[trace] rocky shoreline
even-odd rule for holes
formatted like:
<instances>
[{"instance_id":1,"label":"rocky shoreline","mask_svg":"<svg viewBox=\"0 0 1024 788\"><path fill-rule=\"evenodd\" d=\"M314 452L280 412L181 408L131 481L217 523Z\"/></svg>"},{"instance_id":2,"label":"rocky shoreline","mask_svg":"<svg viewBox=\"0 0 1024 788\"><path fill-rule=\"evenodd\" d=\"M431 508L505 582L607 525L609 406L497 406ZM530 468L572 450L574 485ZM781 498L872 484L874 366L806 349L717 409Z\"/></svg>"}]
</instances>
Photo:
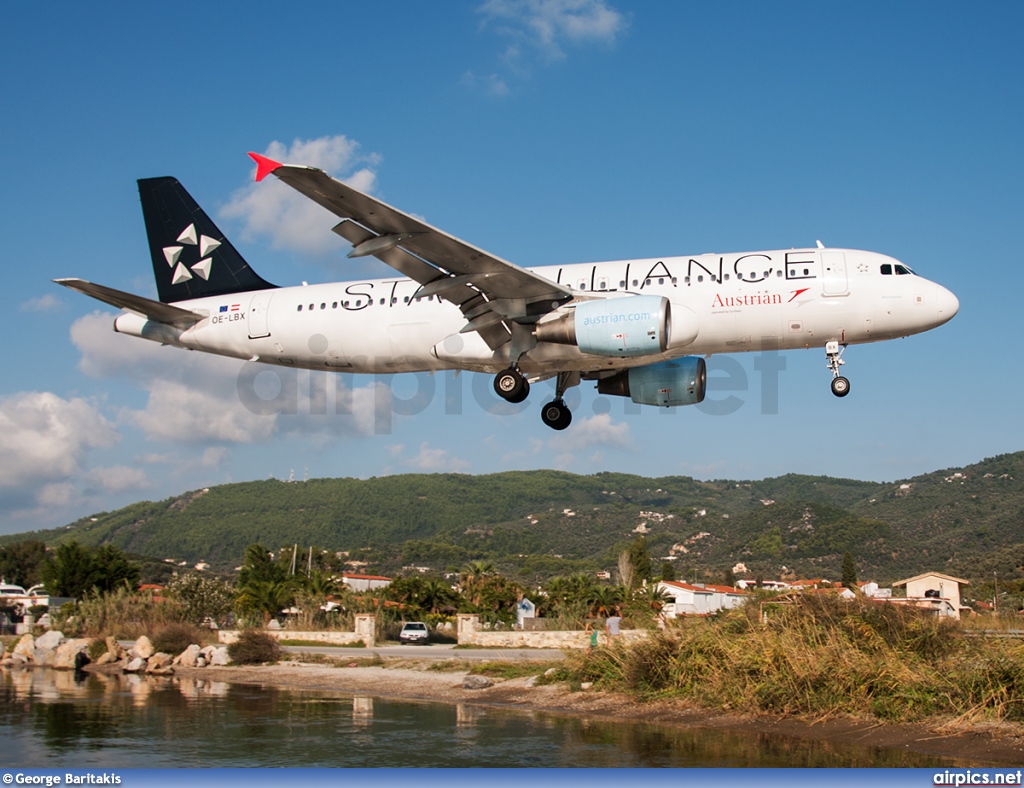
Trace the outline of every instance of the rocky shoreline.
<instances>
[{"instance_id":1,"label":"rocky shoreline","mask_svg":"<svg viewBox=\"0 0 1024 788\"><path fill-rule=\"evenodd\" d=\"M127 672L201 678L216 681L304 690L327 690L399 700L499 706L549 713L681 727L747 732L753 735L765 733L909 751L953 758L962 766L1006 766L1024 763L1024 729L1008 725L968 725L952 721L944 725L919 723L894 725L853 718L808 720L693 708L678 700L640 702L627 695L590 688L574 691L565 684L538 684L535 677L509 679L486 678L470 674L464 661L453 660L449 670L438 670L436 661L405 659L378 660L383 664L365 665L366 660L341 660L335 665L290 661L274 665L230 666L225 648L191 646L177 656L157 653L145 637L126 650L110 637L103 655L87 664L77 664L75 654L86 654L91 639L65 639L57 632L38 637L24 636L8 655L0 651L0 669L29 669L35 666L103 672Z\"/></svg>"}]
</instances>

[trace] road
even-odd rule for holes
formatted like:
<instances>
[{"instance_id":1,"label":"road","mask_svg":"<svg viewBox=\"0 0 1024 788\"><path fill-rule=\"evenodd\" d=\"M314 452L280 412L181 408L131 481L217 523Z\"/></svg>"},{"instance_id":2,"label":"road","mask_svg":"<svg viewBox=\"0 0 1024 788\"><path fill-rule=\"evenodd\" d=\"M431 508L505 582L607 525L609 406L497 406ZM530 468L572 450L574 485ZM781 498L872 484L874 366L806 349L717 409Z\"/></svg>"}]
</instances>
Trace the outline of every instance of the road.
<instances>
[{"instance_id":1,"label":"road","mask_svg":"<svg viewBox=\"0 0 1024 788\"><path fill-rule=\"evenodd\" d=\"M337 657L367 658L376 654L382 657L399 657L415 659L458 660L546 661L563 659L564 653L559 649L456 649L454 645L440 644L422 646L412 645L383 645L371 649L363 648L320 646L284 646L284 651L295 654L301 653L326 655Z\"/></svg>"}]
</instances>

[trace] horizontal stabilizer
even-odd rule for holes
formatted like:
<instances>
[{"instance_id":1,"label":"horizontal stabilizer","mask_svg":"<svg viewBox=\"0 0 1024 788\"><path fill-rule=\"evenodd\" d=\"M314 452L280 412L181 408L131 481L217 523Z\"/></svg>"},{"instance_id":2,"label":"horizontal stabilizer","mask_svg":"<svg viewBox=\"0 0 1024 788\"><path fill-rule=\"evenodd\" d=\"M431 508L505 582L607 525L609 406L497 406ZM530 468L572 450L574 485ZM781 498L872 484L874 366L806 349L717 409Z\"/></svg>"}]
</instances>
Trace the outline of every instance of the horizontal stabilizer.
<instances>
[{"instance_id":1,"label":"horizontal stabilizer","mask_svg":"<svg viewBox=\"0 0 1024 788\"><path fill-rule=\"evenodd\" d=\"M205 315L146 298L75 278L54 279L54 282L113 306L140 314L154 321L186 329L204 319Z\"/></svg>"}]
</instances>

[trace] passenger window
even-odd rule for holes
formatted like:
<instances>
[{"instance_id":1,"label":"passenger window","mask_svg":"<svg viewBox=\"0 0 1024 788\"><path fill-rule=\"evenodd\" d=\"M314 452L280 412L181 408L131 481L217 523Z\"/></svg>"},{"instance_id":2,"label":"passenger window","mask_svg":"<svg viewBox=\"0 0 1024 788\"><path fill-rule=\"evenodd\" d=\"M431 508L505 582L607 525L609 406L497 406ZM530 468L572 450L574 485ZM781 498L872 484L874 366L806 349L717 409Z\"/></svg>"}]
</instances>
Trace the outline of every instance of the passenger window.
<instances>
[{"instance_id":1,"label":"passenger window","mask_svg":"<svg viewBox=\"0 0 1024 788\"><path fill-rule=\"evenodd\" d=\"M336 309L338 306L338 302L332 302L332 309Z\"/></svg>"},{"instance_id":2,"label":"passenger window","mask_svg":"<svg viewBox=\"0 0 1024 788\"><path fill-rule=\"evenodd\" d=\"M309 310L311 311L315 309L315 304L310 304L309 306Z\"/></svg>"},{"instance_id":3,"label":"passenger window","mask_svg":"<svg viewBox=\"0 0 1024 788\"><path fill-rule=\"evenodd\" d=\"M724 276L724 280L728 281L730 279L730 275L729 274L725 274Z\"/></svg>"},{"instance_id":4,"label":"passenger window","mask_svg":"<svg viewBox=\"0 0 1024 788\"><path fill-rule=\"evenodd\" d=\"M697 280L699 283L703 282L703 275L699 275L697 278Z\"/></svg>"},{"instance_id":5,"label":"passenger window","mask_svg":"<svg viewBox=\"0 0 1024 788\"><path fill-rule=\"evenodd\" d=\"M323 309L321 310L326 309L326 303L321 303L320 308Z\"/></svg>"},{"instance_id":6,"label":"passenger window","mask_svg":"<svg viewBox=\"0 0 1024 788\"><path fill-rule=\"evenodd\" d=\"M658 285L663 285L665 280L663 279L665 278L659 278L658 283L660 284Z\"/></svg>"},{"instance_id":7,"label":"passenger window","mask_svg":"<svg viewBox=\"0 0 1024 788\"><path fill-rule=\"evenodd\" d=\"M892 266L889 264L881 264L881 275L892 275Z\"/></svg>"},{"instance_id":8,"label":"passenger window","mask_svg":"<svg viewBox=\"0 0 1024 788\"><path fill-rule=\"evenodd\" d=\"M632 283L632 285L634 288L638 286L638 280L634 279Z\"/></svg>"},{"instance_id":9,"label":"passenger window","mask_svg":"<svg viewBox=\"0 0 1024 788\"><path fill-rule=\"evenodd\" d=\"M625 288L626 286L626 281L624 280L620 280L619 284L619 288Z\"/></svg>"},{"instance_id":10,"label":"passenger window","mask_svg":"<svg viewBox=\"0 0 1024 788\"><path fill-rule=\"evenodd\" d=\"M297 311L301 312L303 308L303 307L300 303L297 308Z\"/></svg>"}]
</instances>

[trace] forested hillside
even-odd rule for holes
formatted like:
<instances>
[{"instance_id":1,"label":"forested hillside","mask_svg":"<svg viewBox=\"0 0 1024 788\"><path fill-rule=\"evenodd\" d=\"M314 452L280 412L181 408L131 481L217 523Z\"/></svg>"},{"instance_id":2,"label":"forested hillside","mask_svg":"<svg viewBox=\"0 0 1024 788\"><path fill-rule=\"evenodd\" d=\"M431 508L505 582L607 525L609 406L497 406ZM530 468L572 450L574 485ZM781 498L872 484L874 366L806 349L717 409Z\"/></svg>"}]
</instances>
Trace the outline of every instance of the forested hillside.
<instances>
[{"instance_id":1,"label":"forested hillside","mask_svg":"<svg viewBox=\"0 0 1024 788\"><path fill-rule=\"evenodd\" d=\"M2 543L35 537L52 544L75 540L86 545L112 544L128 552L192 563L202 560L225 572L239 565L245 546L258 541L272 548L295 544L351 553L374 571L395 572L410 564L441 571L483 558L528 581L576 570L613 570L624 546L642 533L655 563L670 563L678 577L719 579L725 570L742 561L750 573L768 577L790 574L838 579L845 550L855 555L859 576L886 582L932 569L964 577L1024 578L1024 452L988 459L975 465L884 484L794 474L758 481L699 481L686 477L647 478L609 472L586 477L554 471L511 472L487 475L409 475L367 479L321 479L291 483L273 480L225 485L159 502L141 502L115 512L94 514L61 529L4 537Z\"/></svg>"}]
</instances>

